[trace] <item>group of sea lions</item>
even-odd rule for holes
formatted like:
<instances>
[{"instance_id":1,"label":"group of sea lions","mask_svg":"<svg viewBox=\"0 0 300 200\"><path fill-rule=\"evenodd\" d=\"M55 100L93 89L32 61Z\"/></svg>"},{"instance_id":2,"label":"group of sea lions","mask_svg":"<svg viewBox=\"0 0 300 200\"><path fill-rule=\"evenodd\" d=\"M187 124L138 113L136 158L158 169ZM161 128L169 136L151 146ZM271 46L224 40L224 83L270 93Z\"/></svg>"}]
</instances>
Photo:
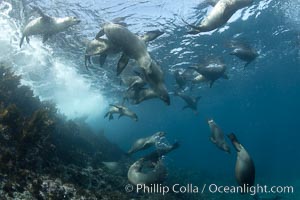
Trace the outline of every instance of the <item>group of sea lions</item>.
<instances>
[{"instance_id":1,"label":"group of sea lions","mask_svg":"<svg viewBox=\"0 0 300 200\"><path fill-rule=\"evenodd\" d=\"M117 64L117 76L121 75L131 59L135 60L138 67L138 71L133 71L133 75L121 78L123 83L128 87L126 91L121 105L111 104L111 107L105 115L110 121L115 113L120 117L127 116L137 122L139 116L123 105L127 100L133 104L138 104L149 99L158 98L170 106L170 97L164 82L164 74L160 66L150 55L147 49L146 43L155 39L164 33L157 30L146 33L142 37L131 32L121 20L116 20L102 25L101 30L96 34L95 38L87 43L85 55L85 65L87 69L92 64L91 57L95 56L99 56L99 60L100 66L104 66L107 55L122 54ZM226 72L226 65L219 59L208 59L202 63L188 68L182 71L176 71L174 75L178 87L173 94L179 97L187 103L182 109L189 108L193 110L196 115L197 111L197 106L200 96L194 97L184 94L184 90L185 86L189 81L195 84L199 82L208 82L211 88L215 81L221 78L228 79ZM128 169L128 178L131 183L136 184L149 184L162 181L166 178L167 171L162 161L162 156L175 149L180 145L176 142L175 144L166 146L158 149L138 160ZM187 34L196 34L211 31L223 26L236 11L252 4L252 0L220 0L218 1L210 1L210 4L214 6L211 11L201 22L199 26L192 25L183 20L187 25L193 29ZM38 7L31 7L39 13L40 17L30 21L23 30L20 44L21 48L25 37L29 44L29 36L36 35L42 35L44 43L54 34L64 31L70 27L79 23L81 21L74 17L57 18L46 15ZM228 136L237 152L237 158L235 172L236 179L239 185L253 186L255 177L255 170L253 162L247 151L238 141L234 134L229 134ZM258 53L250 45L233 42L230 47L234 50L229 54L236 56L246 62L245 67L257 57ZM229 145L225 142L225 137L222 131L212 119L207 121L211 130L211 135L210 140L219 148L230 153ZM149 137L138 139L127 153L132 154L138 151L154 146L157 140L166 134L163 132L159 132ZM146 172L142 168L149 168Z\"/></svg>"}]
</instances>

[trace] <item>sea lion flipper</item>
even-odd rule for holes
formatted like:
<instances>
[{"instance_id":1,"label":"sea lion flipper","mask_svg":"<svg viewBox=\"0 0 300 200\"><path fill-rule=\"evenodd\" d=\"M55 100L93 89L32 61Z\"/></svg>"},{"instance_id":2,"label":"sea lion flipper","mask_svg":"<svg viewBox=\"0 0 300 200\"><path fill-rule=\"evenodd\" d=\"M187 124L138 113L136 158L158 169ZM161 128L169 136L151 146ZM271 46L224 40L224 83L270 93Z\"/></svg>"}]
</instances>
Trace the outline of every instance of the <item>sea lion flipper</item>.
<instances>
[{"instance_id":1,"label":"sea lion flipper","mask_svg":"<svg viewBox=\"0 0 300 200\"><path fill-rule=\"evenodd\" d=\"M40 8L35 6L31 6L31 8L37 12L42 18L42 19L46 21L50 21L52 18L44 13Z\"/></svg>"},{"instance_id":2,"label":"sea lion flipper","mask_svg":"<svg viewBox=\"0 0 300 200\"><path fill-rule=\"evenodd\" d=\"M129 61L129 58L124 52L118 62L117 69L117 76L121 74L121 73L125 68L127 65Z\"/></svg>"},{"instance_id":3,"label":"sea lion flipper","mask_svg":"<svg viewBox=\"0 0 300 200\"><path fill-rule=\"evenodd\" d=\"M216 140L212 137L210 137L211 142L215 144L216 144Z\"/></svg>"},{"instance_id":4,"label":"sea lion flipper","mask_svg":"<svg viewBox=\"0 0 300 200\"><path fill-rule=\"evenodd\" d=\"M124 114L120 114L118 118L119 120L123 115L124 117Z\"/></svg>"},{"instance_id":5,"label":"sea lion flipper","mask_svg":"<svg viewBox=\"0 0 300 200\"><path fill-rule=\"evenodd\" d=\"M113 120L114 119L112 114L110 112L109 116L109 120Z\"/></svg>"},{"instance_id":6,"label":"sea lion flipper","mask_svg":"<svg viewBox=\"0 0 300 200\"><path fill-rule=\"evenodd\" d=\"M101 29L97 34L95 38L96 39L98 39L105 34L104 31L104 29Z\"/></svg>"},{"instance_id":7,"label":"sea lion flipper","mask_svg":"<svg viewBox=\"0 0 300 200\"><path fill-rule=\"evenodd\" d=\"M215 81L213 80L211 81L210 82L210 87L211 89Z\"/></svg>"},{"instance_id":8,"label":"sea lion flipper","mask_svg":"<svg viewBox=\"0 0 300 200\"><path fill-rule=\"evenodd\" d=\"M186 109L189 108L189 105L186 105L181 109L184 110Z\"/></svg>"},{"instance_id":9,"label":"sea lion flipper","mask_svg":"<svg viewBox=\"0 0 300 200\"><path fill-rule=\"evenodd\" d=\"M226 74L224 74L223 73L222 78L228 80L229 78L230 77Z\"/></svg>"},{"instance_id":10,"label":"sea lion flipper","mask_svg":"<svg viewBox=\"0 0 300 200\"><path fill-rule=\"evenodd\" d=\"M104 67L103 66L106 60L107 54L101 54L99 58L100 67Z\"/></svg>"},{"instance_id":11,"label":"sea lion flipper","mask_svg":"<svg viewBox=\"0 0 300 200\"><path fill-rule=\"evenodd\" d=\"M22 45L24 40L25 36L23 35L20 41L19 45L20 49Z\"/></svg>"},{"instance_id":12,"label":"sea lion flipper","mask_svg":"<svg viewBox=\"0 0 300 200\"><path fill-rule=\"evenodd\" d=\"M149 31L147 32L142 36L141 37L142 40L147 43L147 42L155 40L156 38L163 34L164 34L164 32L157 30L153 30L155 31Z\"/></svg>"},{"instance_id":13,"label":"sea lion flipper","mask_svg":"<svg viewBox=\"0 0 300 200\"><path fill-rule=\"evenodd\" d=\"M85 55L85 66L88 71L89 69L88 68L88 64L92 65L90 64L92 64L91 61L91 56L87 55Z\"/></svg>"},{"instance_id":14,"label":"sea lion flipper","mask_svg":"<svg viewBox=\"0 0 300 200\"><path fill-rule=\"evenodd\" d=\"M26 41L29 45L30 40L28 36L24 37L26 38Z\"/></svg>"}]
</instances>

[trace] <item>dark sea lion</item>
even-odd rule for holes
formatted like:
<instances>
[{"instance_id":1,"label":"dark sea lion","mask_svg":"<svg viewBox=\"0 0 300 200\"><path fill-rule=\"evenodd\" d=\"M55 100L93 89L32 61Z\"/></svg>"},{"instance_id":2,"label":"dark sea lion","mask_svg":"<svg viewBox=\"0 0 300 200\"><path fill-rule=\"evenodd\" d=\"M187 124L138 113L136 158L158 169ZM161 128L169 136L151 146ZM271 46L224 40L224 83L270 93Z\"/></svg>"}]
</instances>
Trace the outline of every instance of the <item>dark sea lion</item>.
<instances>
[{"instance_id":1,"label":"dark sea lion","mask_svg":"<svg viewBox=\"0 0 300 200\"><path fill-rule=\"evenodd\" d=\"M187 105L184 106L183 109L189 108L193 110L195 114L198 114L197 108L198 106L198 101L200 100L201 96L196 97L192 97L184 94L184 93L179 92L175 92L174 95L181 97L186 103Z\"/></svg>"},{"instance_id":2,"label":"dark sea lion","mask_svg":"<svg viewBox=\"0 0 300 200\"><path fill-rule=\"evenodd\" d=\"M122 52L122 49L115 45L107 39L101 38L100 39L100 34L94 39L92 41L88 42L86 46L85 63L89 62L90 64L90 57L93 56L100 56L99 59L100 66L102 67L106 59L107 55L111 55L116 54ZM164 33L158 30L154 30L156 31L150 31L145 33L143 36L139 37L142 41L146 42L146 43L156 39L158 37ZM122 55L118 62L117 69L117 75L118 75L124 70L127 65L129 61L129 57L125 54L122 54Z\"/></svg>"},{"instance_id":3,"label":"dark sea lion","mask_svg":"<svg viewBox=\"0 0 300 200\"><path fill-rule=\"evenodd\" d=\"M142 158L141 158L130 166L129 170L127 175L130 182L135 185L140 184L144 184L149 185L155 183L160 183L160 182L164 181L167 175L167 170L165 166L162 161L163 160L160 160L154 163L150 163ZM146 168L147 170L144 169Z\"/></svg>"},{"instance_id":4,"label":"dark sea lion","mask_svg":"<svg viewBox=\"0 0 300 200\"><path fill-rule=\"evenodd\" d=\"M220 127L215 123L213 119L209 119L211 120L208 120L208 124L210 128L211 134L210 138L211 142L215 144L217 147L226 152L230 153L230 148L226 141L225 142L224 134Z\"/></svg>"},{"instance_id":5,"label":"dark sea lion","mask_svg":"<svg viewBox=\"0 0 300 200\"><path fill-rule=\"evenodd\" d=\"M145 138L141 138L135 141L131 148L128 152L128 154L132 154L139 151L143 150L155 145L159 138L164 137L166 133L161 131L156 133L151 136Z\"/></svg>"},{"instance_id":6,"label":"dark sea lion","mask_svg":"<svg viewBox=\"0 0 300 200\"><path fill-rule=\"evenodd\" d=\"M75 17L69 17L59 18L51 17L43 13L40 9L36 7L31 7L39 13L41 17L39 17L30 21L25 27L22 32L22 37L20 43L20 48L22 45L25 37L27 41L29 44L29 36L34 35L42 35L43 37L43 42L44 42L53 35L60 32L64 31L68 28L79 23L81 21Z\"/></svg>"},{"instance_id":7,"label":"dark sea lion","mask_svg":"<svg viewBox=\"0 0 300 200\"><path fill-rule=\"evenodd\" d=\"M232 52L230 52L230 55L234 55L238 57L240 59L246 62L245 66L244 64L244 69L253 61L258 57L258 53L254 48L250 47L250 45L243 43L238 43L234 44L233 42L232 47L234 48Z\"/></svg>"},{"instance_id":8,"label":"dark sea lion","mask_svg":"<svg viewBox=\"0 0 300 200\"><path fill-rule=\"evenodd\" d=\"M116 46L120 47L123 52L123 56L122 54L123 59L131 58L136 60L138 63L138 65L146 71L149 72L152 59L151 58L147 50L146 46L145 41L142 40L136 35L131 32L125 27L121 25L113 23L105 23L103 26L102 30L97 34L96 39L100 38L101 36L105 34L108 39L109 40Z\"/></svg>"},{"instance_id":9,"label":"dark sea lion","mask_svg":"<svg viewBox=\"0 0 300 200\"><path fill-rule=\"evenodd\" d=\"M135 113L131 111L126 107L121 105L116 105L110 104L111 107L109 111L105 114L104 118L109 117L109 120L113 119L113 114L119 114L119 118L123 116L127 116L134 120L134 121L138 121L138 117L137 117L136 113Z\"/></svg>"},{"instance_id":10,"label":"dark sea lion","mask_svg":"<svg viewBox=\"0 0 300 200\"><path fill-rule=\"evenodd\" d=\"M194 29L194 30L187 32L190 34L197 34L201 32L206 32L211 31L224 25L236 11L240 9L248 6L252 4L253 0L219 0L215 5L208 15L202 20L199 26L196 26L189 24L183 20L189 26Z\"/></svg>"},{"instance_id":11,"label":"dark sea lion","mask_svg":"<svg viewBox=\"0 0 300 200\"><path fill-rule=\"evenodd\" d=\"M249 187L254 185L255 179L255 168L254 163L252 159L244 147L240 144L235 135L235 134L232 133L228 135L228 136L237 152L237 157L235 169L235 176L238 183L241 186Z\"/></svg>"},{"instance_id":12,"label":"dark sea lion","mask_svg":"<svg viewBox=\"0 0 300 200\"><path fill-rule=\"evenodd\" d=\"M199 74L203 75L206 80L210 82L210 87L212 87L213 83L220 78L228 79L228 77L225 72L226 72L226 65L219 60L218 59L216 60L210 60L208 63L190 67L189 68L193 69L199 73Z\"/></svg>"}]
</instances>

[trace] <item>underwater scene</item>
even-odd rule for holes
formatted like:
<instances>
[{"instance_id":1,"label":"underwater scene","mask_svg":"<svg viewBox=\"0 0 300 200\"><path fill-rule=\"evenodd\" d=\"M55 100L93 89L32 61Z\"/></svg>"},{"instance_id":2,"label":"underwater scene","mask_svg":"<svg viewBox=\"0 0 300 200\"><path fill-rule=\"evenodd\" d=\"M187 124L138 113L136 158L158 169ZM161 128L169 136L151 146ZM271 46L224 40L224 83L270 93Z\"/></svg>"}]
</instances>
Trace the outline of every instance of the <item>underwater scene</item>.
<instances>
[{"instance_id":1,"label":"underwater scene","mask_svg":"<svg viewBox=\"0 0 300 200\"><path fill-rule=\"evenodd\" d=\"M205 200L300 200L300 195L300 114L300 2L295 0L103 0L0 0L0 200Z\"/></svg>"}]
</instances>

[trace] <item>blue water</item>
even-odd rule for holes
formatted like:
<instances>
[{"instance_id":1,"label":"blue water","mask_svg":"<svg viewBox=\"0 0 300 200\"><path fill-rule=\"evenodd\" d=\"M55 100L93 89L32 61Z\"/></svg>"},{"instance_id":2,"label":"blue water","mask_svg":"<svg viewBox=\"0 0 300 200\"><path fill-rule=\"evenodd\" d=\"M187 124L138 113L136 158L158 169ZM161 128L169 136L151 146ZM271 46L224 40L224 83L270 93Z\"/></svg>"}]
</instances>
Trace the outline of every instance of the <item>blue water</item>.
<instances>
[{"instance_id":1,"label":"blue water","mask_svg":"<svg viewBox=\"0 0 300 200\"><path fill-rule=\"evenodd\" d=\"M186 35L187 28L181 20L183 18L192 23L198 23L206 13L207 7L199 5L199 1L175 1L170 0L156 1L123 1L119 0L109 1L86 1L67 0L63 1L22 1L22 3L13 3L11 13L8 2L0 1L1 14L0 26L5 28L0 36L0 61L12 63L16 72L23 76L22 84L29 85L40 98L54 101L61 112L71 119L78 118L85 120L96 132L103 128L107 137L126 151L137 138L147 136L157 131L166 131L169 142L180 141L181 147L166 157L168 166L197 171L206 171L209 176L233 176L235 154L228 155L216 148L209 140L210 132L206 120L211 117L220 125L225 133L234 132L253 158L257 172L257 180L264 182L288 183L299 179L300 157L299 145L300 79L300 29L299 2L292 0L268 0L254 1L253 5L235 14L225 26L208 34ZM199 115L195 116L191 110L181 110L185 103L180 99L171 95L171 106L166 106L159 100L150 100L137 105L128 105L139 115L139 122L134 122L127 118L109 121L103 117L109 103L121 102L120 96L124 88L120 86L114 70L119 56L109 57L103 70L96 65L89 72L84 69L84 41L92 39L99 29L100 23L122 16L129 16L126 21L131 32L140 33L156 29L164 30L165 34L148 45L152 56L161 66L165 74L167 88L171 93L175 88L175 82L172 73L175 69L184 68L200 62L207 55L216 55L222 57L228 68L229 80L218 80L211 89L205 84L197 86L190 94L203 96L199 103ZM67 32L61 33L43 44L38 36L31 39L31 46L27 45L19 49L18 45L21 27L36 14L30 12L29 5L38 5L49 14L57 16L74 15L81 18L82 22ZM259 51L260 56L243 71L243 61L229 55L229 50L226 44L233 38L246 40Z\"/></svg>"}]
</instances>

